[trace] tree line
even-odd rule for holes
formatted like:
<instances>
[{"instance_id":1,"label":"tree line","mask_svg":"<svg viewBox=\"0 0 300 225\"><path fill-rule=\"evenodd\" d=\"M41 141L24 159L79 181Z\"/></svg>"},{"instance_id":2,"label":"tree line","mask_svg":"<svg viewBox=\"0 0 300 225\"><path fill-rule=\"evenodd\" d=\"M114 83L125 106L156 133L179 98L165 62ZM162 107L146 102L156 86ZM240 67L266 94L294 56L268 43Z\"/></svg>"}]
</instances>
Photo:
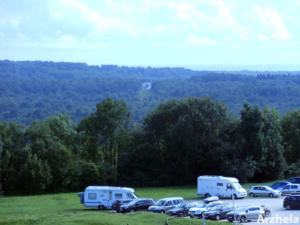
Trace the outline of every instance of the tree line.
<instances>
[{"instance_id":1,"label":"tree line","mask_svg":"<svg viewBox=\"0 0 300 225\"><path fill-rule=\"evenodd\" d=\"M12 122L0 122L0 180L1 191L5 194L32 194L82 190L89 185L157 186L195 184L197 176L204 174L235 176L243 182L272 180L300 174L300 110L290 111L283 118L277 110L268 108L262 109L255 105L244 104L239 116L231 114L222 102L208 98L189 97L180 99L173 99L161 103L145 117L141 126L133 125L125 102L108 98L97 104L94 111L76 124L65 114L49 117L43 120L35 121L28 126Z\"/></svg>"},{"instance_id":2,"label":"tree line","mask_svg":"<svg viewBox=\"0 0 300 225\"><path fill-rule=\"evenodd\" d=\"M300 71L279 71L275 72L245 71L197 71L181 68L123 67L110 65L94 66L89 66L83 63L79 63L27 61L16 61L0 60L0 121L14 122L29 125L35 120L43 120L51 116L63 113L68 115L76 124L96 110L96 104L104 99L109 98L126 102L127 107L131 114L131 118L135 123L142 124L144 119L159 103L172 99L186 98L190 96L200 97L211 96L214 100L218 99L226 104L228 111L238 116L243 107L243 103L247 102L252 105L257 105L262 109L266 107L275 108L283 115L290 110L297 110L300 106ZM142 82L152 82L151 90L142 89Z\"/></svg>"}]
</instances>

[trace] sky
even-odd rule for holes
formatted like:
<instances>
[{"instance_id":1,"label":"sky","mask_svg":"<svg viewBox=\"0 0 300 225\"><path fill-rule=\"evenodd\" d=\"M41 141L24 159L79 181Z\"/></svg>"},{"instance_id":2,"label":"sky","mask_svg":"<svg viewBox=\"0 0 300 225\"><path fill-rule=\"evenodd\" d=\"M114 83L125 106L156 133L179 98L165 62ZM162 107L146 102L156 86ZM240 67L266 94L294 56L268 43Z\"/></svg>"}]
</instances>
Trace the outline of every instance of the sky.
<instances>
[{"instance_id":1,"label":"sky","mask_svg":"<svg viewBox=\"0 0 300 225\"><path fill-rule=\"evenodd\" d=\"M300 0L174 0L10 0L0 0L0 59L84 62L93 65L109 64L135 66L158 66L207 65L211 67L215 65L221 65L228 67L239 65L244 65L245 69L254 65L278 66L300 68Z\"/></svg>"}]
</instances>

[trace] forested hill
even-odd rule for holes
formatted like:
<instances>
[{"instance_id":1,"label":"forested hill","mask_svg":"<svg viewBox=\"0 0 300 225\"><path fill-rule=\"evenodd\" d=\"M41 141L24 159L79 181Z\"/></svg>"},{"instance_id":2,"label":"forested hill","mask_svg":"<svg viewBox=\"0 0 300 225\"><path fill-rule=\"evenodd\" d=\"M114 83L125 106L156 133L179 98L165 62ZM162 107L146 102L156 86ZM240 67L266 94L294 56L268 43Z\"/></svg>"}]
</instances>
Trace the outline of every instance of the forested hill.
<instances>
[{"instance_id":1,"label":"forested hill","mask_svg":"<svg viewBox=\"0 0 300 225\"><path fill-rule=\"evenodd\" d=\"M171 98L179 98L191 96L203 97L210 96L225 103L231 113L238 114L244 102L257 105L262 108L266 107L275 108L283 114L288 111L300 108L300 72L265 72L253 71L227 72L195 71L182 68L120 67L112 65L96 66L91 66L81 63L62 63L31 61L6 61L0 61L0 121L11 121L28 124L34 120L38 120L61 113L67 113L74 121L78 121L95 110L95 104L108 97L125 101L131 113L131 118L137 122L141 122L145 116L161 102ZM151 82L150 90L142 86L145 82Z\"/></svg>"}]
</instances>

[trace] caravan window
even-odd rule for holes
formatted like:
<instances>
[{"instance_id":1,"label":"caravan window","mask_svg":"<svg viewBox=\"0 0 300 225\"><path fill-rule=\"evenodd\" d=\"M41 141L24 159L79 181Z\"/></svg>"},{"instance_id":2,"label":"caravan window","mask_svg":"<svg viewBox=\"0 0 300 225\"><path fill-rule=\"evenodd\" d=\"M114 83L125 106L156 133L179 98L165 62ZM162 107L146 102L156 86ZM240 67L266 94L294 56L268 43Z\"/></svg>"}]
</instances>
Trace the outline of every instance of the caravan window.
<instances>
[{"instance_id":1,"label":"caravan window","mask_svg":"<svg viewBox=\"0 0 300 225\"><path fill-rule=\"evenodd\" d=\"M223 186L223 183L217 183L217 186Z\"/></svg>"},{"instance_id":2,"label":"caravan window","mask_svg":"<svg viewBox=\"0 0 300 225\"><path fill-rule=\"evenodd\" d=\"M115 199L122 199L122 193L116 193L115 195Z\"/></svg>"},{"instance_id":3,"label":"caravan window","mask_svg":"<svg viewBox=\"0 0 300 225\"><path fill-rule=\"evenodd\" d=\"M95 193L88 193L88 199L93 200L95 200L97 198L97 194Z\"/></svg>"}]
</instances>

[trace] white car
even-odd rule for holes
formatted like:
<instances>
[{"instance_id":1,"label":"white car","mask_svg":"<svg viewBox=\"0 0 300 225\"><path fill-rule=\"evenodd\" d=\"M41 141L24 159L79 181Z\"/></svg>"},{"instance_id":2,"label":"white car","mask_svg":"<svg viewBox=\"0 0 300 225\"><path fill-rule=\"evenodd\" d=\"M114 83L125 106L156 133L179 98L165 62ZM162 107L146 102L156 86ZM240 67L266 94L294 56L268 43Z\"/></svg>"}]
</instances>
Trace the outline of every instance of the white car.
<instances>
[{"instance_id":1,"label":"white car","mask_svg":"<svg viewBox=\"0 0 300 225\"><path fill-rule=\"evenodd\" d=\"M195 218L193 217L201 218L203 213L210 209L211 208L212 208L218 205L223 205L223 202L221 201L216 201L212 202L207 204L208 203L203 203L201 204L197 207L196 207L189 209L188 214L190 217Z\"/></svg>"}]
</instances>

